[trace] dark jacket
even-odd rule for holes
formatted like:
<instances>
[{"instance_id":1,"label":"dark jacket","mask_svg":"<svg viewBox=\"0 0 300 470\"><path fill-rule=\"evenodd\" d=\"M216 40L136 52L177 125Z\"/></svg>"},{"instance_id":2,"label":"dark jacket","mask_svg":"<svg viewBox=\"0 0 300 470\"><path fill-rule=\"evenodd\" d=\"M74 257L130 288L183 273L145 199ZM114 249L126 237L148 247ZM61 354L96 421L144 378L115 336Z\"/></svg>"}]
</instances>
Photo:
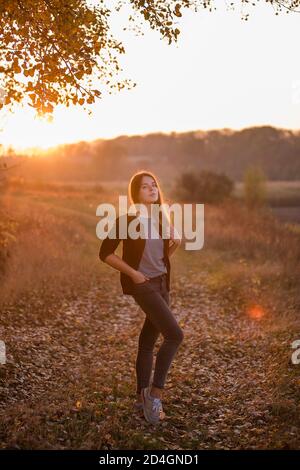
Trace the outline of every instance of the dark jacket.
<instances>
[{"instance_id":1,"label":"dark jacket","mask_svg":"<svg viewBox=\"0 0 300 470\"><path fill-rule=\"evenodd\" d=\"M137 270L145 247L146 240L142 238L132 239L128 236L128 226L131 221L136 218L136 216L127 214L120 216L126 218L127 215L127 238L119 238L119 221L121 217L117 217L115 222L116 234L116 238L114 239L107 236L102 242L99 253L99 258L104 262L106 257L114 252L121 241L123 242L123 248L122 259L133 268ZM130 276L129 276L124 273L120 272L120 278L123 294L127 294L129 295L133 293L133 282ZM170 274L169 245L170 239L164 238L164 258L167 270L167 290L170 291ZM162 237L162 225L160 221L159 226L159 233ZM136 229L139 233L140 229L140 223L138 223Z\"/></svg>"}]
</instances>

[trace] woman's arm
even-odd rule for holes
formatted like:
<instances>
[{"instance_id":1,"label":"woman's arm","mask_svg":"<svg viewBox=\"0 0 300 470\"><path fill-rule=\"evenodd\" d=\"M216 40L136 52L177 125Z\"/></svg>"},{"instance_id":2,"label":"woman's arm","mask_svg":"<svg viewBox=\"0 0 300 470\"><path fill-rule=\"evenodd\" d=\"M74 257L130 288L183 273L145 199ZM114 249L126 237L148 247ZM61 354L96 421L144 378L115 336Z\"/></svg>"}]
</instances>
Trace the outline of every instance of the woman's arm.
<instances>
[{"instance_id":1,"label":"woman's arm","mask_svg":"<svg viewBox=\"0 0 300 470\"><path fill-rule=\"evenodd\" d=\"M118 246L121 241L119 235L120 217L118 217L115 222L115 226L114 226L109 234L102 242L99 253L99 258L104 262L108 264L117 270L129 276L136 283L143 282L148 278L138 271L134 269L118 256L114 252Z\"/></svg>"},{"instance_id":2,"label":"woman's arm","mask_svg":"<svg viewBox=\"0 0 300 470\"><path fill-rule=\"evenodd\" d=\"M182 241L178 233L175 229L173 225L171 225L170 228L170 241L171 243L169 245L169 258L174 253L176 249L180 246ZM175 238L175 233L176 231L176 236Z\"/></svg>"},{"instance_id":3,"label":"woman's arm","mask_svg":"<svg viewBox=\"0 0 300 470\"><path fill-rule=\"evenodd\" d=\"M119 271L122 272L127 275L136 283L143 282L147 279L149 279L149 278L139 271L136 270L129 265L117 255L113 253L105 257L105 258L104 262L108 264Z\"/></svg>"},{"instance_id":4,"label":"woman's arm","mask_svg":"<svg viewBox=\"0 0 300 470\"><path fill-rule=\"evenodd\" d=\"M176 240L176 243L174 240L169 246L169 256L170 258L175 251L180 245L181 244L181 240Z\"/></svg>"}]
</instances>

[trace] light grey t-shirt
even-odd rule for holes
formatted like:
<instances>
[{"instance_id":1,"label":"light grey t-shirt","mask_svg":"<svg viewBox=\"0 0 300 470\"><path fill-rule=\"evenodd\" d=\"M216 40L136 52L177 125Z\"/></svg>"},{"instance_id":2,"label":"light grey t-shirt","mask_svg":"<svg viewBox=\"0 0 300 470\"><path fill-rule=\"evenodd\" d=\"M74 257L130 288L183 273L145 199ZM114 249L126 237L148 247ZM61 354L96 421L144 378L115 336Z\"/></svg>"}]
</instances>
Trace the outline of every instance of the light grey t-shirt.
<instances>
[{"instance_id":1,"label":"light grey t-shirt","mask_svg":"<svg viewBox=\"0 0 300 470\"><path fill-rule=\"evenodd\" d=\"M167 272L167 268L163 259L164 253L164 241L159 235L154 225L152 228L153 234L151 234L151 225L152 219L150 218L140 217L139 219L143 226L145 230L145 234L149 233L148 234L148 239L146 235L145 246L142 257L139 264L138 269L142 273L150 278L160 275Z\"/></svg>"}]
</instances>

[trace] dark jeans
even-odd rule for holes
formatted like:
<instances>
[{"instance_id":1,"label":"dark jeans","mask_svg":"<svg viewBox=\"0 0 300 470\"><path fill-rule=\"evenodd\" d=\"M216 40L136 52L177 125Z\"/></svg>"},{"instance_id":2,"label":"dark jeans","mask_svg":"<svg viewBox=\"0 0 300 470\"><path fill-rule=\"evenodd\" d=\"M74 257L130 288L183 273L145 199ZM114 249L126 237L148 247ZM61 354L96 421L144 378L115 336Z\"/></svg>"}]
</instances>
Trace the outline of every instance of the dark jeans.
<instances>
[{"instance_id":1,"label":"dark jeans","mask_svg":"<svg viewBox=\"0 0 300 470\"><path fill-rule=\"evenodd\" d=\"M169 293L166 286L166 274L159 276L138 284L134 284L134 292L132 295L136 302L144 312L146 316L139 338L137 358L136 359L137 393L141 393L141 388L148 387L151 376L153 360L153 352L156 340L161 332L164 339L157 354L153 379L152 384L157 387L163 389L168 371L179 346L183 340L184 336L182 331L169 307Z\"/></svg>"}]
</instances>

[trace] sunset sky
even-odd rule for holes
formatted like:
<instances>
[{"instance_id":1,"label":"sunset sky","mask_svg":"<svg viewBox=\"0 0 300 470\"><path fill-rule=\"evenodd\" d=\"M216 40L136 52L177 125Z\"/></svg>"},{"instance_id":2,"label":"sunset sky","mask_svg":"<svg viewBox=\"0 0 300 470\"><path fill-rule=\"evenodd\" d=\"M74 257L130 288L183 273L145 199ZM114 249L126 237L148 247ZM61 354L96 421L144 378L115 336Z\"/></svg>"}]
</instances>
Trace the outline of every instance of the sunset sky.
<instances>
[{"instance_id":1,"label":"sunset sky","mask_svg":"<svg viewBox=\"0 0 300 470\"><path fill-rule=\"evenodd\" d=\"M231 128L236 129L257 125L267 125L295 129L300 128L300 63L298 57L298 45L300 41L300 14L283 12L276 17L273 7L263 3L249 9L250 15L248 21L242 21L239 8L226 11L224 2L216 2L221 5L215 13L200 9L199 13L184 11L184 18L178 18L178 26L181 31L177 45L169 45L161 39L159 33L145 26L145 36L137 36L132 32L125 32L121 30L126 24L126 15L113 18L115 36L123 41L127 54L120 57L120 64L124 70L124 76L138 83L132 91L124 90L114 95L108 95L93 106L93 115L89 116L83 109L74 107L56 109L52 124L34 119L32 111L22 110L9 117L1 110L1 125L0 142L6 145L12 144L17 149L33 146L50 147L61 143L112 137L124 134L138 134L160 131L170 132L203 129Z\"/></svg>"}]
</instances>

